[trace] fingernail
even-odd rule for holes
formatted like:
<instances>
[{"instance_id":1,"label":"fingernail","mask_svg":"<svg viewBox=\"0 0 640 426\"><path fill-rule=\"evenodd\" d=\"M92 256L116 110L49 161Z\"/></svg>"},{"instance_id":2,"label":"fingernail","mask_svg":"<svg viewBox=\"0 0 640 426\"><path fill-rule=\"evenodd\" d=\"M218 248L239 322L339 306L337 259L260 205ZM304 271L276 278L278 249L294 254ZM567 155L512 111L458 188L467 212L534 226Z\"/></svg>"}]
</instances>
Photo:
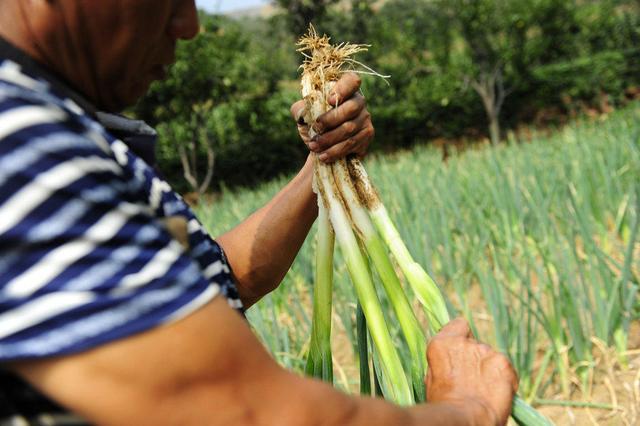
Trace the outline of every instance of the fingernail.
<instances>
[{"instance_id":1,"label":"fingernail","mask_svg":"<svg viewBox=\"0 0 640 426\"><path fill-rule=\"evenodd\" d=\"M314 135L311 139L312 142L318 142L320 138L320 135L316 134L317 135Z\"/></svg>"},{"instance_id":2,"label":"fingernail","mask_svg":"<svg viewBox=\"0 0 640 426\"><path fill-rule=\"evenodd\" d=\"M319 145L317 143L313 142L312 141L309 145L309 149L312 151L316 151L319 147Z\"/></svg>"},{"instance_id":3,"label":"fingernail","mask_svg":"<svg viewBox=\"0 0 640 426\"><path fill-rule=\"evenodd\" d=\"M328 159L328 155L326 154L322 154L319 156L319 160L324 162L325 161Z\"/></svg>"}]
</instances>

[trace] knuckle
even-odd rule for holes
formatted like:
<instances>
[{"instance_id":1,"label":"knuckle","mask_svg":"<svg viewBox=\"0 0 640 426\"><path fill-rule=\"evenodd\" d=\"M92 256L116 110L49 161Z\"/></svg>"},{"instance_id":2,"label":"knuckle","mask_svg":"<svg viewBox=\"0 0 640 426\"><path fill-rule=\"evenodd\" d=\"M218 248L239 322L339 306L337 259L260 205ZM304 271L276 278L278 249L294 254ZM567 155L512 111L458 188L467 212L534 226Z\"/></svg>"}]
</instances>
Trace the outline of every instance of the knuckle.
<instances>
[{"instance_id":1,"label":"knuckle","mask_svg":"<svg viewBox=\"0 0 640 426\"><path fill-rule=\"evenodd\" d=\"M318 142L321 150L327 150L331 148L335 143L336 142L331 139L327 138L323 138Z\"/></svg>"},{"instance_id":2,"label":"knuckle","mask_svg":"<svg viewBox=\"0 0 640 426\"><path fill-rule=\"evenodd\" d=\"M357 129L357 126L355 122L351 121L343 124L345 132L349 134L353 134Z\"/></svg>"},{"instance_id":3,"label":"knuckle","mask_svg":"<svg viewBox=\"0 0 640 426\"><path fill-rule=\"evenodd\" d=\"M447 346L446 339L447 338L440 337L436 335L431 341L427 347L427 354L436 354L442 351Z\"/></svg>"},{"instance_id":4,"label":"knuckle","mask_svg":"<svg viewBox=\"0 0 640 426\"><path fill-rule=\"evenodd\" d=\"M370 126L365 129L365 137L370 140L374 138L375 136L375 130L373 126Z\"/></svg>"},{"instance_id":5,"label":"knuckle","mask_svg":"<svg viewBox=\"0 0 640 426\"><path fill-rule=\"evenodd\" d=\"M329 152L325 152L320 156L320 160L325 163L330 163L334 161L333 156L333 154Z\"/></svg>"},{"instance_id":6,"label":"knuckle","mask_svg":"<svg viewBox=\"0 0 640 426\"><path fill-rule=\"evenodd\" d=\"M332 138L325 137L320 139L320 148L323 149L328 149L332 147L335 143Z\"/></svg>"},{"instance_id":7,"label":"knuckle","mask_svg":"<svg viewBox=\"0 0 640 426\"><path fill-rule=\"evenodd\" d=\"M454 345L462 347L469 345L470 342L468 338L464 336L453 336L452 338L451 336L451 341L452 345Z\"/></svg>"},{"instance_id":8,"label":"knuckle","mask_svg":"<svg viewBox=\"0 0 640 426\"><path fill-rule=\"evenodd\" d=\"M488 345L483 343L479 343L478 345L478 349L481 354L486 355L490 354L493 352L492 348Z\"/></svg>"},{"instance_id":9,"label":"knuckle","mask_svg":"<svg viewBox=\"0 0 640 426\"><path fill-rule=\"evenodd\" d=\"M326 126L326 117L324 116L320 116L313 125L313 129L318 133L323 133L324 130Z\"/></svg>"},{"instance_id":10,"label":"knuckle","mask_svg":"<svg viewBox=\"0 0 640 426\"><path fill-rule=\"evenodd\" d=\"M501 371L505 371L510 372L514 374L513 368L510 361L509 360L505 355L499 353L495 353L493 361L494 367Z\"/></svg>"},{"instance_id":11,"label":"knuckle","mask_svg":"<svg viewBox=\"0 0 640 426\"><path fill-rule=\"evenodd\" d=\"M350 101L345 104L345 105L348 109L347 113L351 116L355 116L360 115L360 110L361 112L362 107L360 103L354 100L350 100Z\"/></svg>"},{"instance_id":12,"label":"knuckle","mask_svg":"<svg viewBox=\"0 0 640 426\"><path fill-rule=\"evenodd\" d=\"M341 158L345 156L349 153L350 149L350 145L348 140L336 146L336 156L337 158Z\"/></svg>"}]
</instances>

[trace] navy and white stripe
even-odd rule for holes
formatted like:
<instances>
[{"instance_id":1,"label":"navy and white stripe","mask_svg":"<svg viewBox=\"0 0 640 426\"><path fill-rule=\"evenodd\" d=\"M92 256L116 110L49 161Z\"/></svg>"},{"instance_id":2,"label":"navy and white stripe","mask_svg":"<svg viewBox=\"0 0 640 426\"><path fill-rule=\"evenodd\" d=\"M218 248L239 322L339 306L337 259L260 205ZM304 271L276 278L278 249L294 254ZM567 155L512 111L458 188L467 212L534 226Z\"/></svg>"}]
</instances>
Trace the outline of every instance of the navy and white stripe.
<instances>
[{"instance_id":1,"label":"navy and white stripe","mask_svg":"<svg viewBox=\"0 0 640 426\"><path fill-rule=\"evenodd\" d=\"M0 361L69 354L95 347L188 315L221 293L236 310L242 308L227 262L221 249L204 230L186 204L150 166L128 149L126 144L111 135L75 102L56 93L45 80L28 74L16 63L6 59L0 62ZM188 223L189 249L185 249L165 228L163 219L180 216Z\"/></svg>"}]
</instances>

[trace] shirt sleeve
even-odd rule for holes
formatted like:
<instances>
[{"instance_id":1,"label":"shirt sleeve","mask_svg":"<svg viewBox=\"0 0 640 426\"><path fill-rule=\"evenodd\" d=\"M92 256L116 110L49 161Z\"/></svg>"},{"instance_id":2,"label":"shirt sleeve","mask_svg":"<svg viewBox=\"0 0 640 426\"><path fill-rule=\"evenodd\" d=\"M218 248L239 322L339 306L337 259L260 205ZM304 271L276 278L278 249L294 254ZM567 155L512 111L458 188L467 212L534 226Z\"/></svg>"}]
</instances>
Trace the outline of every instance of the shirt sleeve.
<instances>
[{"instance_id":1,"label":"shirt sleeve","mask_svg":"<svg viewBox=\"0 0 640 426\"><path fill-rule=\"evenodd\" d=\"M218 281L229 280L222 251L209 239L208 262L220 262L215 274L207 275L202 266L167 230L158 212L158 205L151 205L153 182L147 182L150 170L123 166L127 161L125 149L114 153L108 141L66 114L49 106L26 103L22 105L6 101L0 103L0 244L0 361L34 358L74 353L92 348L186 316L222 292Z\"/></svg>"}]
</instances>

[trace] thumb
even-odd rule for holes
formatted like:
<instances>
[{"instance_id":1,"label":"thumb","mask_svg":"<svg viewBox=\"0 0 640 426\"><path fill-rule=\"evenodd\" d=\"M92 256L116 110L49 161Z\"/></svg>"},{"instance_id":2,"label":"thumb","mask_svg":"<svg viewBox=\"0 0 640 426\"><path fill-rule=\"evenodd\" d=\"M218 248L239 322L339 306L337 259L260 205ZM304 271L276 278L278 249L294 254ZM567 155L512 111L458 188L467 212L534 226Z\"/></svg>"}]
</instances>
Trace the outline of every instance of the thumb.
<instances>
[{"instance_id":1,"label":"thumb","mask_svg":"<svg viewBox=\"0 0 640 426\"><path fill-rule=\"evenodd\" d=\"M443 337L452 337L456 336L472 338L473 336L469 324L465 319L460 317L453 320L444 326L436 336Z\"/></svg>"},{"instance_id":2,"label":"thumb","mask_svg":"<svg viewBox=\"0 0 640 426\"><path fill-rule=\"evenodd\" d=\"M305 101L301 100L292 105L290 111L292 116L296 122L300 125L304 125L306 124L304 118L306 112L305 107Z\"/></svg>"}]
</instances>

